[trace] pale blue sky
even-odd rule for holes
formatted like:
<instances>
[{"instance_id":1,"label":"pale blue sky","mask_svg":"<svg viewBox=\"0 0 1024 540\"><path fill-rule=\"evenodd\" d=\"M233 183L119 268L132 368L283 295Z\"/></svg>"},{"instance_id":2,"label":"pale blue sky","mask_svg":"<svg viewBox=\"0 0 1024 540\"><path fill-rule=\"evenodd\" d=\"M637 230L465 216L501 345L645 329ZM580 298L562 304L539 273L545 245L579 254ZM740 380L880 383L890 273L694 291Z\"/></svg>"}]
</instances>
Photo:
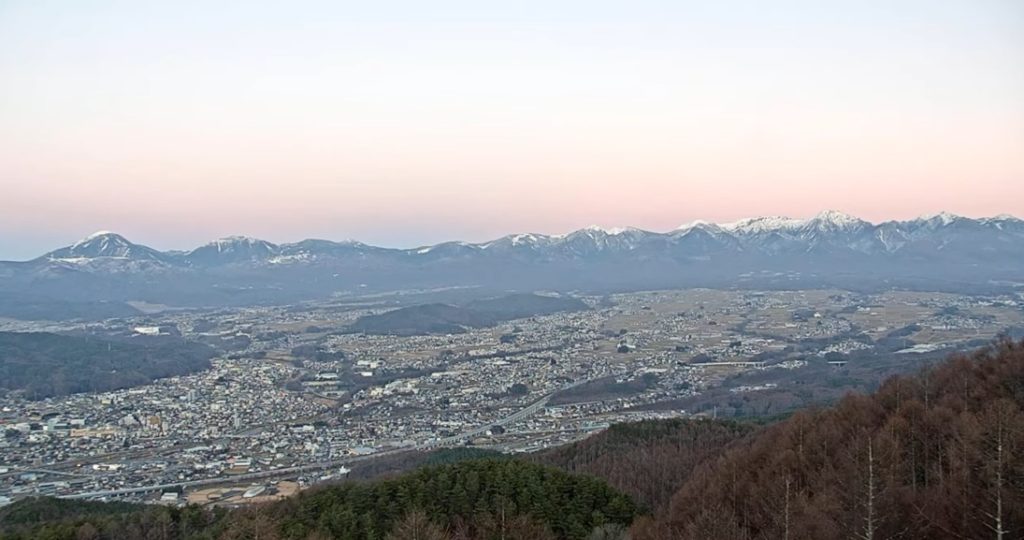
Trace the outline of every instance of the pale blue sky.
<instances>
[{"instance_id":1,"label":"pale blue sky","mask_svg":"<svg viewBox=\"0 0 1024 540\"><path fill-rule=\"evenodd\" d=\"M931 1L415 2L59 2L0 2L0 258L27 258L102 228L160 248L187 248L219 235L246 234L281 242L305 237L350 238L389 245L414 245L454 238L484 240L512 231L560 232L594 223L665 230L693 219L728 220L755 214L810 215L823 208L836 208L877 220L948 210L969 215L1024 212L1024 4L1018 0Z\"/></svg>"}]
</instances>

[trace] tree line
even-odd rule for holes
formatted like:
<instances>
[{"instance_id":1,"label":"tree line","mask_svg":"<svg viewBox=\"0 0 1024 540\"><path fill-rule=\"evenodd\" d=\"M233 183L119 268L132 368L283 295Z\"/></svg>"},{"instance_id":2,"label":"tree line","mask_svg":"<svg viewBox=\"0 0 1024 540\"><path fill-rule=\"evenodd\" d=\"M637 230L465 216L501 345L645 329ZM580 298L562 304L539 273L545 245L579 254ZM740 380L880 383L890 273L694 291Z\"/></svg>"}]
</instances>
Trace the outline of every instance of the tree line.
<instances>
[{"instance_id":1,"label":"tree line","mask_svg":"<svg viewBox=\"0 0 1024 540\"><path fill-rule=\"evenodd\" d=\"M800 412L734 444L719 457L701 464L673 497L666 512L633 525L636 540L678 538L750 539L755 538L799 539L980 538L1009 539L1024 535L1024 345L1007 340L969 355L957 355L942 365L911 375L890 378L872 395L849 395L833 408Z\"/></svg>"},{"instance_id":2,"label":"tree line","mask_svg":"<svg viewBox=\"0 0 1024 540\"><path fill-rule=\"evenodd\" d=\"M624 531L639 511L631 499L596 477L570 474L558 469L512 459L477 459L444 465L426 466L397 477L369 482L351 482L310 490L283 501L234 511L212 511L194 506L181 509L152 506L95 503L49 499L24 500L0 511L0 538L21 540L31 538L91 540L103 538L168 540L175 539L259 539L267 540L336 538L373 540L418 538L532 540L585 539L596 530Z\"/></svg>"},{"instance_id":3,"label":"tree line","mask_svg":"<svg viewBox=\"0 0 1024 540\"><path fill-rule=\"evenodd\" d=\"M89 336L76 336L47 333L0 332L0 392L20 393L31 400L82 392L99 392L145 384L155 379L186 374L208 369L216 351L208 346L171 337L155 337L137 336L128 341L116 341Z\"/></svg>"}]
</instances>

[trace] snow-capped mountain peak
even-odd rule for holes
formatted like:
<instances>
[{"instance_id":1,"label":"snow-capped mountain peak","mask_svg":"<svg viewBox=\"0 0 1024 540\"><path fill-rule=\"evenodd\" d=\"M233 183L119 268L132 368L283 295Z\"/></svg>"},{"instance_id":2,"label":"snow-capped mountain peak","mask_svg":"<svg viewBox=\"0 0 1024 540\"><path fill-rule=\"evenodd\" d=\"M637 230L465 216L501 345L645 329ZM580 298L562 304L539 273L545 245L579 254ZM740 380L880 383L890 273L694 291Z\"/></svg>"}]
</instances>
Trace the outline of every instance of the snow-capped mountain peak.
<instances>
[{"instance_id":1,"label":"snow-capped mountain peak","mask_svg":"<svg viewBox=\"0 0 1024 540\"><path fill-rule=\"evenodd\" d=\"M229 236L225 236L210 243L213 245L236 245L241 244L245 245L262 244L270 244L270 242L251 237L239 235L233 235Z\"/></svg>"},{"instance_id":2,"label":"snow-capped mountain peak","mask_svg":"<svg viewBox=\"0 0 1024 540\"><path fill-rule=\"evenodd\" d=\"M944 211L934 214L921 216L918 220L934 226L947 226L958 220L963 219L961 216Z\"/></svg>"},{"instance_id":3,"label":"snow-capped mountain peak","mask_svg":"<svg viewBox=\"0 0 1024 540\"><path fill-rule=\"evenodd\" d=\"M629 232L637 231L637 229L630 227L617 227L607 228L596 225L591 225L576 232L583 232L596 233L611 236L617 236Z\"/></svg>"},{"instance_id":4,"label":"snow-capped mountain peak","mask_svg":"<svg viewBox=\"0 0 1024 540\"><path fill-rule=\"evenodd\" d=\"M698 227L701 227L711 225L711 223L705 220L700 219L696 219L696 220L683 224L679 226L675 229L676 231L687 230Z\"/></svg>"},{"instance_id":5,"label":"snow-capped mountain peak","mask_svg":"<svg viewBox=\"0 0 1024 540\"><path fill-rule=\"evenodd\" d=\"M715 236L732 234L718 224L702 220L695 220L679 227L669 233L671 235L675 237L680 237L699 232L709 234Z\"/></svg>"},{"instance_id":6,"label":"snow-capped mountain peak","mask_svg":"<svg viewBox=\"0 0 1024 540\"><path fill-rule=\"evenodd\" d=\"M877 225L839 211L828 210L805 220L779 216L755 217L722 224L696 220L663 234L630 227L609 228L593 226L558 235L525 233L509 235L484 243L449 242L406 250L371 246L352 241L307 240L279 245L247 236L228 236L187 252L161 252L133 243L113 232L100 231L63 248L48 253L36 261L58 263L58 267L104 271L117 265L146 270L152 267L190 269L227 265L306 264L314 266L337 264L392 264L413 254L430 255L429 260L467 260L484 253L493 261L509 255L519 261L551 261L584 260L592 256L607 260L626 255L643 261L667 257L690 261L721 260L734 254L780 258L793 254L813 253L818 258L833 253L859 253L869 256L912 254L919 257L937 247L989 254L1024 245L1024 221L1010 215L974 219L943 212L911 220L885 222Z\"/></svg>"},{"instance_id":7,"label":"snow-capped mountain peak","mask_svg":"<svg viewBox=\"0 0 1024 540\"><path fill-rule=\"evenodd\" d=\"M130 253L133 245L123 237L117 234L107 231L100 231L90 235L83 239L73 244L69 249L70 254L88 258L101 257L127 257Z\"/></svg>"},{"instance_id":8,"label":"snow-capped mountain peak","mask_svg":"<svg viewBox=\"0 0 1024 540\"><path fill-rule=\"evenodd\" d=\"M506 237L512 246L529 245L533 245L549 240L547 236L530 233L524 233L522 234L515 234Z\"/></svg>"},{"instance_id":9,"label":"snow-capped mountain peak","mask_svg":"<svg viewBox=\"0 0 1024 540\"><path fill-rule=\"evenodd\" d=\"M229 236L214 241L198 248L188 254L186 259L193 264L204 265L227 263L235 263L249 261L265 261L278 254L279 247L267 241L243 236Z\"/></svg>"},{"instance_id":10,"label":"snow-capped mountain peak","mask_svg":"<svg viewBox=\"0 0 1024 540\"><path fill-rule=\"evenodd\" d=\"M123 236L109 231L97 231L74 243L73 246L82 246L95 243L104 243L131 244Z\"/></svg>"},{"instance_id":11,"label":"snow-capped mountain peak","mask_svg":"<svg viewBox=\"0 0 1024 540\"><path fill-rule=\"evenodd\" d=\"M922 220L895 220L874 225L839 212L824 212L808 219L758 217L719 226L698 220L675 231L586 229L563 235L511 234L481 245L451 242L405 249L311 240L280 245L245 237L225 238L187 252L159 252L104 231L32 260L0 264L0 291L50 298L127 302L136 299L181 306L304 301L314 298L333 298L348 291L444 290L450 288L477 288L481 290L574 290L600 292L619 290L657 290L676 287L795 288L925 289L935 285L967 291L991 290L1019 296L1024 265L1024 221L1005 215L987 218L958 217L945 213Z\"/></svg>"},{"instance_id":12,"label":"snow-capped mountain peak","mask_svg":"<svg viewBox=\"0 0 1024 540\"><path fill-rule=\"evenodd\" d=\"M205 246L197 249L209 248L217 250L219 252L232 252L257 250L264 251L275 251L277 246L267 241L245 236L235 235L220 238L211 242Z\"/></svg>"},{"instance_id":13,"label":"snow-capped mountain peak","mask_svg":"<svg viewBox=\"0 0 1024 540\"><path fill-rule=\"evenodd\" d=\"M101 230L95 232L76 242L76 245L85 243L98 238L103 237L111 237L124 238L119 235L113 232L106 230Z\"/></svg>"},{"instance_id":14,"label":"snow-capped mountain peak","mask_svg":"<svg viewBox=\"0 0 1024 540\"><path fill-rule=\"evenodd\" d=\"M849 230L871 226L870 223L854 216L841 212L833 210L826 210L819 213L811 219L806 222L806 226L835 231L844 230Z\"/></svg>"},{"instance_id":15,"label":"snow-capped mountain peak","mask_svg":"<svg viewBox=\"0 0 1024 540\"><path fill-rule=\"evenodd\" d=\"M802 220L781 216L766 216L762 217L747 218L728 223L720 224L720 228L735 234L755 234L771 232L788 231L796 230L806 222Z\"/></svg>"},{"instance_id":16,"label":"snow-capped mountain peak","mask_svg":"<svg viewBox=\"0 0 1024 540\"><path fill-rule=\"evenodd\" d=\"M843 226L850 225L856 225L867 222L854 216L835 210L824 210L816 215L813 219L831 224Z\"/></svg>"},{"instance_id":17,"label":"snow-capped mountain peak","mask_svg":"<svg viewBox=\"0 0 1024 540\"><path fill-rule=\"evenodd\" d=\"M722 225L704 220L698 219L679 226L672 232L683 232L695 229L706 229L719 230L724 229Z\"/></svg>"},{"instance_id":18,"label":"snow-capped mountain peak","mask_svg":"<svg viewBox=\"0 0 1024 540\"><path fill-rule=\"evenodd\" d=\"M108 231L99 231L80 240L69 246L56 250L45 255L43 257L50 260L80 263L99 259L164 260L164 255L157 251L147 247L134 244L118 234Z\"/></svg>"}]
</instances>

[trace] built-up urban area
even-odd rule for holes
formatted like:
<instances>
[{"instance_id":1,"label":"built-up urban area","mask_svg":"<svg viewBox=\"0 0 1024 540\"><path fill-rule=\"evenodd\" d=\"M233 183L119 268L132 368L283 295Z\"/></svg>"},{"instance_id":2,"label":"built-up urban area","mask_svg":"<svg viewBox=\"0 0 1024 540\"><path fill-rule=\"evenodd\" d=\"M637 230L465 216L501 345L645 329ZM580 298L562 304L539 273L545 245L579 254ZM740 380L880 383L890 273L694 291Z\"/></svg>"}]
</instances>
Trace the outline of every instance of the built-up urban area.
<instances>
[{"instance_id":1,"label":"built-up urban area","mask_svg":"<svg viewBox=\"0 0 1024 540\"><path fill-rule=\"evenodd\" d=\"M518 319L444 335L368 335L344 330L359 317L394 308L370 301L208 311L156 311L143 317L76 324L3 321L0 330L124 333L144 337L166 333L221 346L209 369L128 388L38 399L13 394L0 400L0 504L32 495L162 502L168 504L242 504L290 494L312 484L343 478L369 461L397 453L463 445L523 453L573 441L620 421L666 416L776 414L796 406L870 388L885 373L900 371L1024 327L1024 301L1019 295L985 296L914 292L863 294L837 290L775 291L686 290L646 292L583 298L589 309Z\"/></svg>"}]
</instances>

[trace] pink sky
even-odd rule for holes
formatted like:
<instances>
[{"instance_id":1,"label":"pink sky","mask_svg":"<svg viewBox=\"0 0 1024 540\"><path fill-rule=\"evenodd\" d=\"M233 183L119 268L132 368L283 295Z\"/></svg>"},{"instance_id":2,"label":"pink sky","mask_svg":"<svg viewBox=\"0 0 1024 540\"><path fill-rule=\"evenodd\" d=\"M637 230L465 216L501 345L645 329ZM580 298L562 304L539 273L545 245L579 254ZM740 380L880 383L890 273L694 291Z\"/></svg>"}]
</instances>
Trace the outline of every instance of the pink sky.
<instances>
[{"instance_id":1,"label":"pink sky","mask_svg":"<svg viewBox=\"0 0 1024 540\"><path fill-rule=\"evenodd\" d=\"M769 13L747 1L711 8L700 2L663 6L546 11L541 4L459 18L469 4L410 13L400 21L374 10L325 14L331 5L316 3L285 13L266 5L206 14L199 2L167 11L130 5L54 10L29 1L0 7L0 256L23 259L102 228L159 248L185 248L231 233L284 241L318 237L405 246L451 239L484 240L516 231L559 233L592 224L667 230L692 220L727 221L754 215L808 216L828 207L876 221L947 211L967 215L1024 214L1024 6L1018 2L933 3L837 2L827 9L804 2L781 2Z\"/></svg>"}]
</instances>

